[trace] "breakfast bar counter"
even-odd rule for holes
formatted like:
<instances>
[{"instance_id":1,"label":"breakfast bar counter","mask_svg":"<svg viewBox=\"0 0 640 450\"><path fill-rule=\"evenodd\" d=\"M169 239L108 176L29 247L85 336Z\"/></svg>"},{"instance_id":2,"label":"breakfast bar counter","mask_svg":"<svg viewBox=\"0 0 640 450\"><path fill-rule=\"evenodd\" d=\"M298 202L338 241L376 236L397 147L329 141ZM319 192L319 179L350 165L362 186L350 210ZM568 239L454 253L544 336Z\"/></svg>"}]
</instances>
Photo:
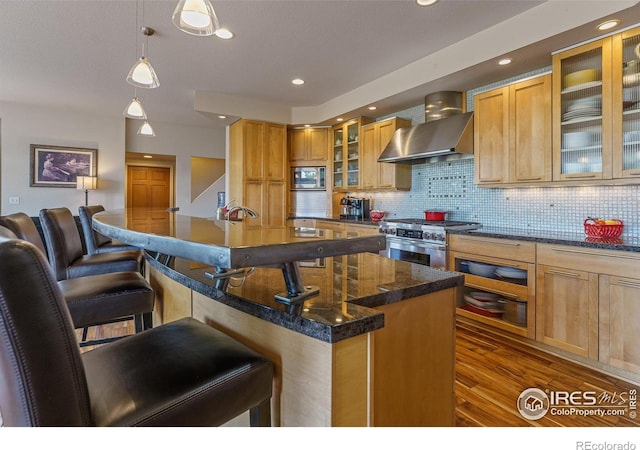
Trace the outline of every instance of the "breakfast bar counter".
<instances>
[{"instance_id":1,"label":"breakfast bar counter","mask_svg":"<svg viewBox=\"0 0 640 450\"><path fill-rule=\"evenodd\" d=\"M272 422L278 426L452 426L454 422L455 303L464 280L461 274L389 259L377 255L377 233L350 234L350 238L330 230L295 227L253 227L243 239L256 249L276 235L289 241L280 244L299 251L292 253L300 278L318 292L300 302L289 304L278 299L278 293L288 287L281 265L276 263L240 267L233 263L226 265L233 268L223 289L211 276L219 269L203 257L185 258L179 254L181 240L175 224L188 222L181 217L161 224L141 220L135 226L125 222L117 225L114 213L107 212L104 217L96 215L97 230L120 240L148 248L146 274L156 293L154 325L190 316L225 332L268 357L276 367L272 405ZM191 232L190 237L200 236L201 250L210 251L210 226L199 219L187 221L202 227L198 233ZM337 245L327 252L307 243L342 243L342 249ZM244 224L212 221L217 228L238 227ZM164 237L169 245L165 248L160 245Z\"/></svg>"}]
</instances>

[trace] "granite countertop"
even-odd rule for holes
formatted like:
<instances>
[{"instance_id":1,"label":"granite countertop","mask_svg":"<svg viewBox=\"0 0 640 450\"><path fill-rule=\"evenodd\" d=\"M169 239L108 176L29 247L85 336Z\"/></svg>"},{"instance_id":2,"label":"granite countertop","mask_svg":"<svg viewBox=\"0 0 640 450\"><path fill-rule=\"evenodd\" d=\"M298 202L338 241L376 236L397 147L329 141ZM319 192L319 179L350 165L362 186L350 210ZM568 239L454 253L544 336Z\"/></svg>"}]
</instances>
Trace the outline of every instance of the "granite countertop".
<instances>
[{"instance_id":1,"label":"granite countertop","mask_svg":"<svg viewBox=\"0 0 640 450\"><path fill-rule=\"evenodd\" d=\"M451 230L447 232L451 234L481 236L485 237L510 239L552 244L611 250L638 252L640 251L640 237L596 238L588 237L583 233L576 233L557 231L533 231L495 227L483 227L476 230Z\"/></svg>"},{"instance_id":2,"label":"granite countertop","mask_svg":"<svg viewBox=\"0 0 640 450\"><path fill-rule=\"evenodd\" d=\"M300 267L303 282L320 286L320 294L307 300L301 305L289 306L276 301L273 296L286 290L282 270L274 268L257 268L244 279L238 278L232 279L226 291L216 289L204 273L215 270L210 266L180 258L172 259L167 266L151 258L146 258L152 266L170 278L212 299L259 318L325 342L332 343L384 327L384 314L374 308L379 306L463 285L465 277L461 274L389 259L368 252L356 255L324 258L324 267Z\"/></svg>"},{"instance_id":3,"label":"granite countertop","mask_svg":"<svg viewBox=\"0 0 640 450\"><path fill-rule=\"evenodd\" d=\"M379 226L379 222L374 221L371 219L361 219L363 220L355 219L342 219L338 217L328 217L306 216L291 216L286 218L289 220L302 219L321 220L341 223L363 225L367 225L377 227Z\"/></svg>"}]
</instances>

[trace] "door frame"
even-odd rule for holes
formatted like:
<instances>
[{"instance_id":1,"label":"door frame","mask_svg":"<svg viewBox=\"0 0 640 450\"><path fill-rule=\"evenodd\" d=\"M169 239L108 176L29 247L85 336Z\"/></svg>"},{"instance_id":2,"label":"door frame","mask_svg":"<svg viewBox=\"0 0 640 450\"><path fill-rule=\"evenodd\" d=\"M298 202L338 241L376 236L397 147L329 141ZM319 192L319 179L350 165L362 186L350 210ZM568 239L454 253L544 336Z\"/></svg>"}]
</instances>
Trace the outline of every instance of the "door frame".
<instances>
[{"instance_id":1,"label":"door frame","mask_svg":"<svg viewBox=\"0 0 640 450\"><path fill-rule=\"evenodd\" d=\"M124 202L125 208L129 208L128 201L128 191L127 193L128 185L128 175L129 167L134 167L132 166L142 167L168 168L170 171L169 202L170 206L175 206L175 168L173 164L169 164L161 162L154 162L150 160L149 162L136 162L138 161L125 162L124 198Z\"/></svg>"}]
</instances>

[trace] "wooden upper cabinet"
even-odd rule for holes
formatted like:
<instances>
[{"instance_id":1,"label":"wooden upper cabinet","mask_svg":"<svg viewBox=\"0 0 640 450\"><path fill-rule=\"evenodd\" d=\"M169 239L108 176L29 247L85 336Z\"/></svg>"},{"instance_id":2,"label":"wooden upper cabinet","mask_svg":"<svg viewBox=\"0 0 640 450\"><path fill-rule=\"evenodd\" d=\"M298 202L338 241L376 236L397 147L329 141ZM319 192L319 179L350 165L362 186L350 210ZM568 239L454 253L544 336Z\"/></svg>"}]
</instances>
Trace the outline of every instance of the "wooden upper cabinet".
<instances>
[{"instance_id":1,"label":"wooden upper cabinet","mask_svg":"<svg viewBox=\"0 0 640 450\"><path fill-rule=\"evenodd\" d=\"M551 144L552 140L551 103L551 76L550 74L514 84L509 87L509 134L510 138L509 155L509 173L508 182L513 183L550 181L552 177L552 159Z\"/></svg>"},{"instance_id":2,"label":"wooden upper cabinet","mask_svg":"<svg viewBox=\"0 0 640 450\"><path fill-rule=\"evenodd\" d=\"M411 186L411 166L402 164L379 163L378 158L398 128L410 126L411 122L405 119L392 118L373 123L362 127L361 136L362 160L361 164L362 170L361 189L396 190L409 190Z\"/></svg>"},{"instance_id":3,"label":"wooden upper cabinet","mask_svg":"<svg viewBox=\"0 0 640 450\"><path fill-rule=\"evenodd\" d=\"M486 184L505 183L508 179L509 131L509 91L507 86L499 89L477 94L474 99L474 145L475 167L475 184Z\"/></svg>"},{"instance_id":4,"label":"wooden upper cabinet","mask_svg":"<svg viewBox=\"0 0 640 450\"><path fill-rule=\"evenodd\" d=\"M264 154L266 158L263 163L266 179L273 181L284 181L286 178L286 165L285 161L286 149L286 126L272 123L264 123L265 143L264 142L265 149Z\"/></svg>"},{"instance_id":5,"label":"wooden upper cabinet","mask_svg":"<svg viewBox=\"0 0 640 450\"><path fill-rule=\"evenodd\" d=\"M264 123L260 122L247 120L244 124L243 136L244 152L244 179L249 180L261 180L264 176L263 166L264 156Z\"/></svg>"},{"instance_id":6,"label":"wooden upper cabinet","mask_svg":"<svg viewBox=\"0 0 640 450\"><path fill-rule=\"evenodd\" d=\"M353 119L343 124L337 125L331 128L331 150L330 154L332 170L333 184L334 191L358 190L361 186L362 177L361 170L362 161L361 152L361 126L373 122L373 119L362 117L361 118Z\"/></svg>"},{"instance_id":7,"label":"wooden upper cabinet","mask_svg":"<svg viewBox=\"0 0 640 450\"><path fill-rule=\"evenodd\" d=\"M512 184L550 181L552 177L551 136L551 74L526 80L476 95L474 123L475 180L477 184Z\"/></svg>"},{"instance_id":8,"label":"wooden upper cabinet","mask_svg":"<svg viewBox=\"0 0 640 450\"><path fill-rule=\"evenodd\" d=\"M310 161L315 163L320 162L326 162L328 158L329 148L329 138L330 132L329 128L307 128L303 129L293 129L289 131L289 161L298 162Z\"/></svg>"}]
</instances>

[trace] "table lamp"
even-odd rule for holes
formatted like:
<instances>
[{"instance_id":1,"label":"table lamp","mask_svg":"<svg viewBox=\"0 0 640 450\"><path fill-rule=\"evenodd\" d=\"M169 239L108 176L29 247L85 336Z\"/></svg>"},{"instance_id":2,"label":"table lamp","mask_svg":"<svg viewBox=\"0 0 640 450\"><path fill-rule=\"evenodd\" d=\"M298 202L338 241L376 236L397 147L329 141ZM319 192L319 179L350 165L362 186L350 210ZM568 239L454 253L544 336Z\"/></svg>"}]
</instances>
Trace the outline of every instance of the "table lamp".
<instances>
[{"instance_id":1,"label":"table lamp","mask_svg":"<svg viewBox=\"0 0 640 450\"><path fill-rule=\"evenodd\" d=\"M88 190L97 190L97 177L93 176L77 176L77 190L85 190L85 206L88 206Z\"/></svg>"}]
</instances>

